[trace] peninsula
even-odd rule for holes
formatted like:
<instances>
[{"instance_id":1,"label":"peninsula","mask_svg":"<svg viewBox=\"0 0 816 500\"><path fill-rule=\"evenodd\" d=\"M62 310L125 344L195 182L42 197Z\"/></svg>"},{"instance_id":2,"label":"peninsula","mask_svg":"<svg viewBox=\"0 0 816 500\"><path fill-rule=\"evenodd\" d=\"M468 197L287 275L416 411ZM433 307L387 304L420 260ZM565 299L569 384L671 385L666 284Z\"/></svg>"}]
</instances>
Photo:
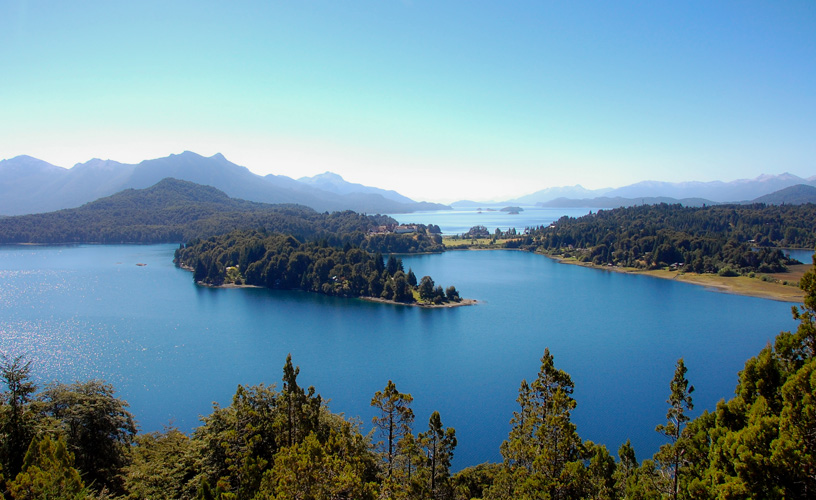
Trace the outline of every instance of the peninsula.
<instances>
[{"instance_id":1,"label":"peninsula","mask_svg":"<svg viewBox=\"0 0 816 500\"><path fill-rule=\"evenodd\" d=\"M418 280L412 269L405 270L401 259L392 255L385 261L381 252L371 253L346 241L344 247L330 246L326 240L302 242L290 235L253 230L249 231L236 231L183 245L175 252L174 262L178 266L192 271L195 283L211 286L256 286L274 289L299 290L341 297L359 298L383 302L430 307L470 305L475 301L463 300L454 285L444 288L427 275ZM369 238L379 237L375 234Z\"/></svg>"},{"instance_id":2,"label":"peninsula","mask_svg":"<svg viewBox=\"0 0 816 500\"><path fill-rule=\"evenodd\" d=\"M726 205L695 207L661 204L602 210L578 218L564 217L547 226L527 228L520 232L514 230L490 232L485 226L475 226L461 236L445 238L445 249L518 249L539 253L565 263L617 272L634 273L696 284L724 292L800 303L804 296L799 287L799 278L813 266L801 263L786 254L785 248L813 248L816 244L816 230L811 222L816 218L816 204L771 206L756 203L748 205Z\"/></svg>"}]
</instances>

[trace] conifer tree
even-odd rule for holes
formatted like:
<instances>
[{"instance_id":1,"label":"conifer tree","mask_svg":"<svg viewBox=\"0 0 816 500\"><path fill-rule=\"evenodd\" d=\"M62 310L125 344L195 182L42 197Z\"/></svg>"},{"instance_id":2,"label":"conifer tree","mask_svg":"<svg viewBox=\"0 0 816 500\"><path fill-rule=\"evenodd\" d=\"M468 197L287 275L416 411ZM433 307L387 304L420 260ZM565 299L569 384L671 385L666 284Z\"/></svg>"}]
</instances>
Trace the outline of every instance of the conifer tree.
<instances>
[{"instance_id":1,"label":"conifer tree","mask_svg":"<svg viewBox=\"0 0 816 500\"><path fill-rule=\"evenodd\" d=\"M9 479L13 479L21 470L26 452L34 435L35 416L29 407L37 386L30 380L32 367L31 361L19 356L13 358L3 355L0 359L0 379L8 389L0 395L0 464Z\"/></svg>"},{"instance_id":2,"label":"conifer tree","mask_svg":"<svg viewBox=\"0 0 816 500\"><path fill-rule=\"evenodd\" d=\"M504 476L497 479L497 488L493 495L500 498L512 498L540 490L545 492L553 498L567 498L576 493L572 489L581 485L585 480L575 475L583 473L584 446L571 421L571 412L577 404L572 397L574 385L569 374L555 367L549 349L545 349L538 377L530 384L522 380L518 400L520 408L511 421L511 430L507 440L500 445L506 468Z\"/></svg>"},{"instance_id":3,"label":"conifer tree","mask_svg":"<svg viewBox=\"0 0 816 500\"><path fill-rule=\"evenodd\" d=\"M450 465L457 442L454 428L443 428L439 412L435 411L430 415L428 431L419 435L419 440L425 450L426 456L426 465L429 477L429 491L431 499L444 498L449 494L449 487Z\"/></svg>"},{"instance_id":4,"label":"conifer tree","mask_svg":"<svg viewBox=\"0 0 816 500\"><path fill-rule=\"evenodd\" d=\"M397 443L406 435L411 433L411 427L414 417L413 410L409 407L414 398L409 394L400 393L390 379L383 391L377 391L371 401L371 405L380 411L380 417L374 416L372 421L383 439L381 442L382 450L387 467L387 477L392 477L397 451Z\"/></svg>"},{"instance_id":5,"label":"conifer tree","mask_svg":"<svg viewBox=\"0 0 816 500\"><path fill-rule=\"evenodd\" d=\"M86 498L86 491L79 473L73 466L73 454L69 452L64 439L60 437L54 440L47 434L40 439L33 440L26 454L22 470L8 486L12 497L17 500L78 500Z\"/></svg>"},{"instance_id":6,"label":"conifer tree","mask_svg":"<svg viewBox=\"0 0 816 500\"><path fill-rule=\"evenodd\" d=\"M667 423L658 425L655 431L663 433L671 442L662 446L656 457L668 474L671 484L671 497L676 500L679 493L679 478L684 461L683 459L684 451L683 431L685 424L691 419L686 413L693 409L691 394L694 390L686 378L687 369L682 358L677 361L675 372L670 385L669 408L666 415Z\"/></svg>"}]
</instances>

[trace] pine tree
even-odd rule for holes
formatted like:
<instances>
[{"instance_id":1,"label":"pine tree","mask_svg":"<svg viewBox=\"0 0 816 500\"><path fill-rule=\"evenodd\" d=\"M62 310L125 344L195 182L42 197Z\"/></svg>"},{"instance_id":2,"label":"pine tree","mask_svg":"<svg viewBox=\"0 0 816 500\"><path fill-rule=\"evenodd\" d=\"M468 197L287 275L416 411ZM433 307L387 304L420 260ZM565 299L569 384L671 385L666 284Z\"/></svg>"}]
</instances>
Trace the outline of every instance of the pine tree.
<instances>
[{"instance_id":1,"label":"pine tree","mask_svg":"<svg viewBox=\"0 0 816 500\"><path fill-rule=\"evenodd\" d=\"M4 355L0 359L0 377L8 389L0 395L0 464L9 479L13 479L21 470L26 452L34 435L35 417L29 406L37 386L30 380L31 374L31 361L25 360L21 355L12 359Z\"/></svg>"},{"instance_id":2,"label":"pine tree","mask_svg":"<svg viewBox=\"0 0 816 500\"><path fill-rule=\"evenodd\" d=\"M577 404L572 397L574 384L567 373L555 367L549 349L545 349L538 377L530 384L522 380L518 400L520 408L511 421L511 430L507 440L500 445L505 464L505 475L496 481L504 491L493 495L499 497L523 496L531 491L543 490L553 498L568 498L576 493L573 489L582 485L585 479L575 476L583 474L584 447L571 420L571 412Z\"/></svg>"},{"instance_id":3,"label":"pine tree","mask_svg":"<svg viewBox=\"0 0 816 500\"><path fill-rule=\"evenodd\" d=\"M431 498L445 498L449 492L450 465L457 442L454 429L450 427L443 429L440 414L434 410L429 420L429 427L428 431L419 435L419 439L426 453L426 465L428 469L430 494Z\"/></svg>"},{"instance_id":4,"label":"pine tree","mask_svg":"<svg viewBox=\"0 0 816 500\"><path fill-rule=\"evenodd\" d=\"M50 436L46 435L42 438L33 440L25 457L22 471L8 486L12 498L19 500L77 500L86 498L86 491L79 473L73 466L73 454L68 451L65 441L62 437L52 440Z\"/></svg>"},{"instance_id":5,"label":"pine tree","mask_svg":"<svg viewBox=\"0 0 816 500\"><path fill-rule=\"evenodd\" d=\"M677 361L675 372L670 385L669 408L666 415L667 423L658 425L655 431L663 433L671 442L662 446L659 452L655 456L667 472L671 482L671 497L676 500L679 493L679 477L685 462L683 458L684 452L683 430L685 425L691 418L686 413L693 409L691 394L694 390L686 378L687 369L682 358Z\"/></svg>"},{"instance_id":6,"label":"pine tree","mask_svg":"<svg viewBox=\"0 0 816 500\"><path fill-rule=\"evenodd\" d=\"M392 477L397 450L397 443L406 435L411 433L411 427L414 417L413 410L409 407L414 398L409 394L400 393L390 379L383 391L377 391L371 401L371 405L380 411L380 417L373 417L372 421L378 430L380 435L383 439L382 444L382 450L387 467L387 477Z\"/></svg>"}]
</instances>

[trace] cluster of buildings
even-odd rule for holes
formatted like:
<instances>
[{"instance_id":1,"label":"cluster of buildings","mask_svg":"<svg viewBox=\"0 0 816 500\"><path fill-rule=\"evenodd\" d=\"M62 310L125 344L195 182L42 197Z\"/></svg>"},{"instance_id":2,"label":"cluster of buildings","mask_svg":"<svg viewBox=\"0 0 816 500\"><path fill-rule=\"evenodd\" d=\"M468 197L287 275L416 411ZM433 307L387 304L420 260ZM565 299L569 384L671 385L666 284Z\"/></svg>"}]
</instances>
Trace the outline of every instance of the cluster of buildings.
<instances>
[{"instance_id":1,"label":"cluster of buildings","mask_svg":"<svg viewBox=\"0 0 816 500\"><path fill-rule=\"evenodd\" d=\"M387 234L392 233L401 234L414 233L418 232L418 226L415 224L390 224L384 225L377 226L369 230L369 234Z\"/></svg>"}]
</instances>

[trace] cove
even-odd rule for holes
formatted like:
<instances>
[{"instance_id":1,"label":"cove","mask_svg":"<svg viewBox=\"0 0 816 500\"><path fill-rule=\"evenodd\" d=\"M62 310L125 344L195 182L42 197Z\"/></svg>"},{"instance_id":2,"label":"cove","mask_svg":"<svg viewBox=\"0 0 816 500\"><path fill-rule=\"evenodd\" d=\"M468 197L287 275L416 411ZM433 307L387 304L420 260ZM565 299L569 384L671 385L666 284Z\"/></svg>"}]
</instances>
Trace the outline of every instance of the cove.
<instances>
[{"instance_id":1,"label":"cove","mask_svg":"<svg viewBox=\"0 0 816 500\"><path fill-rule=\"evenodd\" d=\"M38 384L100 378L111 382L128 402L143 431L159 430L168 423L188 432L198 425L198 416L210 414L212 401L228 404L238 384L279 383L287 352L301 368L299 383L315 386L333 411L360 418L364 432L371 428L370 398L391 379L400 391L414 395L415 431L424 431L431 411L439 410L444 425L457 428L456 468L500 459L499 444L506 438L521 379L535 379L544 349L549 346L557 366L572 375L578 406L572 417L581 438L603 443L614 453L626 439L631 439L640 460L650 457L663 441L653 428L664 421L669 383L677 358L684 357L694 391L695 415L733 394L739 369L780 331L795 329L788 303L711 292L699 286L560 264L536 254L511 251L463 251L403 257L418 276L431 275L443 287L454 283L464 297L480 300L476 306L447 309L421 309L304 293L253 289L216 289L194 286L190 273L172 266L173 245L141 246L0 247L0 352L32 358Z\"/></svg>"}]
</instances>

